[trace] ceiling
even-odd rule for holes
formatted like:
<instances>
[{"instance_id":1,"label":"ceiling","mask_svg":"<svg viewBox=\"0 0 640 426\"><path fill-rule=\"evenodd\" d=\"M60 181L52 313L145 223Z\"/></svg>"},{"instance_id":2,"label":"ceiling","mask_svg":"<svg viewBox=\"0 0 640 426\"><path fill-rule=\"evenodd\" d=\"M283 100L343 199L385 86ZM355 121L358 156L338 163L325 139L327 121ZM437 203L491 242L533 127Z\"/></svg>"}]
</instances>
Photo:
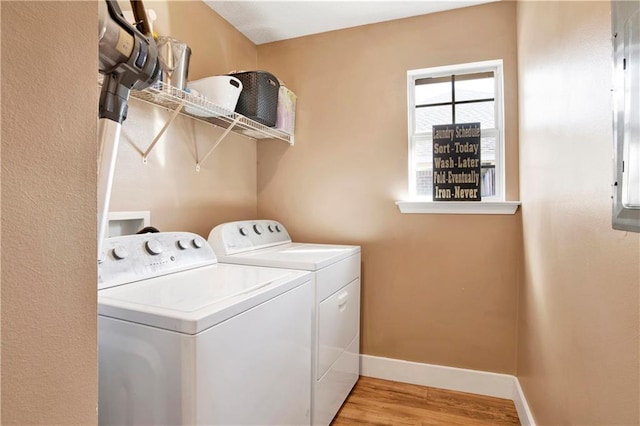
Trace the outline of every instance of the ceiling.
<instances>
[{"instance_id":1,"label":"ceiling","mask_svg":"<svg viewBox=\"0 0 640 426\"><path fill-rule=\"evenodd\" d=\"M385 1L381 0L339 1L284 1L204 0L204 2L257 45L312 34L431 13L491 2L497 0L441 0Z\"/></svg>"}]
</instances>

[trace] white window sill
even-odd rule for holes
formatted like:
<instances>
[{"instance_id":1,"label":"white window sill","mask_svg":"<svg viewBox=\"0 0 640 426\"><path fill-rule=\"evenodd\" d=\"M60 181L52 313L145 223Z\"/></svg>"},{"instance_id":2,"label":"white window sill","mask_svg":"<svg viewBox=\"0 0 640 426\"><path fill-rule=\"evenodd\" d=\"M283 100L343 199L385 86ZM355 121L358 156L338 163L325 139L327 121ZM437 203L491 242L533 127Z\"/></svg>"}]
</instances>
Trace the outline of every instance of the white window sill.
<instances>
[{"instance_id":1,"label":"white window sill","mask_svg":"<svg viewBox=\"0 0 640 426\"><path fill-rule=\"evenodd\" d=\"M442 202L420 201L395 201L401 213L416 214L494 214L513 215L521 203L518 201L507 201L501 202L495 201L473 202Z\"/></svg>"}]
</instances>

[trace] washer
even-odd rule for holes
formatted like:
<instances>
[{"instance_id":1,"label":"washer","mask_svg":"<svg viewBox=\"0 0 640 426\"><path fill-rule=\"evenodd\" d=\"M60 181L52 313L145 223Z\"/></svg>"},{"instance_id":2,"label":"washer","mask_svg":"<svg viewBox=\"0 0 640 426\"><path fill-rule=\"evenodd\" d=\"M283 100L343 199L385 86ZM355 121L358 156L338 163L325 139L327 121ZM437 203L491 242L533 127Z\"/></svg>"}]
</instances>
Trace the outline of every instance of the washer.
<instances>
[{"instance_id":1,"label":"washer","mask_svg":"<svg viewBox=\"0 0 640 426\"><path fill-rule=\"evenodd\" d=\"M210 232L208 239L220 262L225 263L300 270L312 272L313 291L311 409L312 424L325 426L330 423L359 377L360 282L361 258L359 246L293 243L283 224L272 220L258 220L225 223L217 226Z\"/></svg>"},{"instance_id":2,"label":"washer","mask_svg":"<svg viewBox=\"0 0 640 426\"><path fill-rule=\"evenodd\" d=\"M105 241L105 251L98 266L99 404L99 424L159 424L218 425L297 425L310 423L311 332L312 296L311 274L307 272L269 268L219 264L212 249L203 238L191 233L157 233L112 238Z\"/></svg>"}]
</instances>

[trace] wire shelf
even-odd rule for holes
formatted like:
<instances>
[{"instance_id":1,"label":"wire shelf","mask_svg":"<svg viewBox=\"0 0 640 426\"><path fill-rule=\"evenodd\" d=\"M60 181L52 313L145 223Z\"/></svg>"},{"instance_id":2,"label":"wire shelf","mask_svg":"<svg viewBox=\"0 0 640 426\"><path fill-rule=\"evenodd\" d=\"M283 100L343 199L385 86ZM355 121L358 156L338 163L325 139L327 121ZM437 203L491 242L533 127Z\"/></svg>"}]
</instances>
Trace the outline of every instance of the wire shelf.
<instances>
[{"instance_id":1,"label":"wire shelf","mask_svg":"<svg viewBox=\"0 0 640 426\"><path fill-rule=\"evenodd\" d=\"M283 131L265 126L242 115L225 109L209 101L202 96L193 94L161 82L157 82L152 86L143 90L131 90L130 96L156 106L162 107L172 111L171 116L144 151L140 150L143 163L147 164L148 156L178 115L183 115L202 122L224 129L224 132L220 135L206 154L200 158L196 149L196 171L200 171L202 165L229 133L232 132L254 140L259 139L278 139L286 142L290 145L294 145L294 137ZM98 74L98 87L102 86L103 76Z\"/></svg>"},{"instance_id":2,"label":"wire shelf","mask_svg":"<svg viewBox=\"0 0 640 426\"><path fill-rule=\"evenodd\" d=\"M142 91L132 90L131 97L175 111L179 109L179 114L216 126L224 128L234 125L231 131L253 139L278 139L293 145L293 137L287 133L264 125L237 113L225 109L209 101L204 97L195 95L158 81L152 86Z\"/></svg>"}]
</instances>

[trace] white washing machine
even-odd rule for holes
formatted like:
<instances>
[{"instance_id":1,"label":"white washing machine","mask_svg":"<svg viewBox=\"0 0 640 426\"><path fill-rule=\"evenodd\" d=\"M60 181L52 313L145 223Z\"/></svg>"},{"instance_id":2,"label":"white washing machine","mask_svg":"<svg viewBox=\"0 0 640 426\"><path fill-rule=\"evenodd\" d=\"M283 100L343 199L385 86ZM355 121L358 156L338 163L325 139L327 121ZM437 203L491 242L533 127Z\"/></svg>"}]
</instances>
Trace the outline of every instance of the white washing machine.
<instances>
[{"instance_id":1,"label":"white washing machine","mask_svg":"<svg viewBox=\"0 0 640 426\"><path fill-rule=\"evenodd\" d=\"M313 425L329 425L359 377L360 282L361 258L359 246L294 243L283 225L273 220L258 220L226 223L216 226L210 233L208 239L220 262L225 263L300 270L312 272L313 293L312 350L312 387L311 416Z\"/></svg>"},{"instance_id":2,"label":"white washing machine","mask_svg":"<svg viewBox=\"0 0 640 426\"><path fill-rule=\"evenodd\" d=\"M105 251L98 266L99 406L99 424L136 425L297 425L310 424L310 405L312 286L309 272L216 263L215 253L203 238L191 233L156 233L113 238L105 240Z\"/></svg>"}]
</instances>

